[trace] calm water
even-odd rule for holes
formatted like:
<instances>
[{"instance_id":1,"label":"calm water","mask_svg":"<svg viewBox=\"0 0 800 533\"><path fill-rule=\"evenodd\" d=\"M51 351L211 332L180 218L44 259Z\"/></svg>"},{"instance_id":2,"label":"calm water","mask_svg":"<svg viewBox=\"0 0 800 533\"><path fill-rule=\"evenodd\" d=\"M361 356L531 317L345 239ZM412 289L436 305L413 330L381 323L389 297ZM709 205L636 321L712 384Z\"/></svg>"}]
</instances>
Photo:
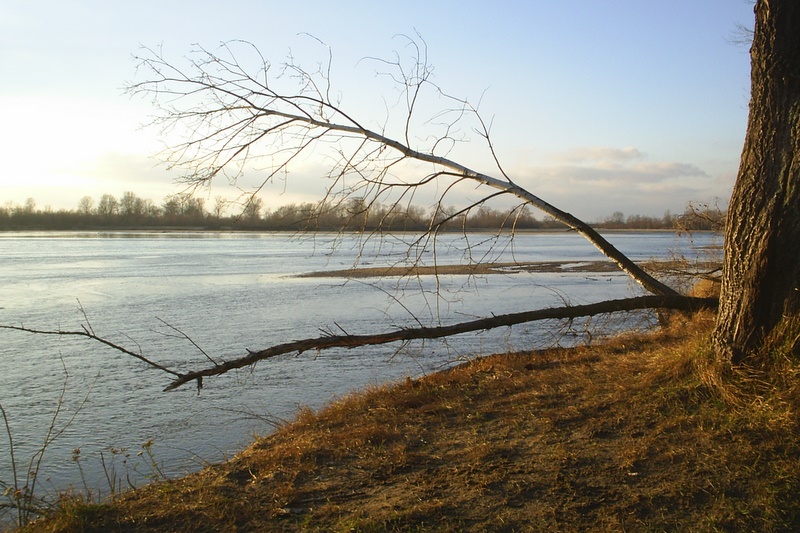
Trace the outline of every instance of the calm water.
<instances>
[{"instance_id":1,"label":"calm water","mask_svg":"<svg viewBox=\"0 0 800 533\"><path fill-rule=\"evenodd\" d=\"M570 272L498 275L487 277L448 276L405 280L387 279L297 278L299 273L363 266L402 264L410 255L431 263L463 263L468 243L474 260L531 261L604 259L598 251L572 232L519 234L512 243L492 240L489 234L441 238L433 248L410 248L401 236L362 244L353 236L337 239L332 234L300 239L281 234L151 233L0 234L0 323L46 329L78 330L86 324L100 335L180 371L206 365L206 357L184 338L183 333L215 359L230 359L260 348L343 328L350 333L377 332L415 323L412 313L424 324L445 323L476 317L570 303L577 304L635 295L638 291L624 274ZM86 485L106 493L108 488L100 462L100 451L122 478L126 470L122 455L112 455L110 447L131 452L126 468L135 481L152 472L143 456L136 456L145 442L153 440L152 452L166 475L177 475L220 460L243 448L255 435L268 433L272 426L252 415L288 418L301 406L317 407L356 388L429 372L473 356L515 348L541 347L569 340L559 323L539 323L436 342L380 347L285 356L227 376L210 379L200 395L190 386L172 393L161 392L170 377L120 353L87 341L0 331L0 400L10 418L19 463L26 463L42 440L68 374L59 428L75 413L75 419L48 451L41 479L46 489L84 488L79 468L72 458L78 448ZM609 239L636 261L675 254L693 256L712 239L709 235L694 235L694 242L668 233L611 233ZM10 482L7 439L0 434L0 481Z\"/></svg>"}]
</instances>

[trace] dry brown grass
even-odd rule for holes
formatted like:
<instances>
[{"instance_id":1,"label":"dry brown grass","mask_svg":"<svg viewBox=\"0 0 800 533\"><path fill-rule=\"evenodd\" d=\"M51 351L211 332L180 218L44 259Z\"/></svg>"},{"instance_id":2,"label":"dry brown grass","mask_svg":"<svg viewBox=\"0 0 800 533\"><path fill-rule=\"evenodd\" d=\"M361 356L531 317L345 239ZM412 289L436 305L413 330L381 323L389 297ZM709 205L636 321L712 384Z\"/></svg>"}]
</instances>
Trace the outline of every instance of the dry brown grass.
<instances>
[{"instance_id":1,"label":"dry brown grass","mask_svg":"<svg viewBox=\"0 0 800 533\"><path fill-rule=\"evenodd\" d=\"M706 341L712 317L700 314L692 319L676 318L671 328L648 336L622 336L602 346L490 356L423 378L375 388L343 398L317 413L304 409L293 422L259 441L230 461L177 480L144 487L108 503L91 505L66 499L61 512L28 529L32 531L738 531L792 531L800 527L800 429L798 425L798 366L785 359L782 380L727 371L714 364Z\"/></svg>"}]
</instances>

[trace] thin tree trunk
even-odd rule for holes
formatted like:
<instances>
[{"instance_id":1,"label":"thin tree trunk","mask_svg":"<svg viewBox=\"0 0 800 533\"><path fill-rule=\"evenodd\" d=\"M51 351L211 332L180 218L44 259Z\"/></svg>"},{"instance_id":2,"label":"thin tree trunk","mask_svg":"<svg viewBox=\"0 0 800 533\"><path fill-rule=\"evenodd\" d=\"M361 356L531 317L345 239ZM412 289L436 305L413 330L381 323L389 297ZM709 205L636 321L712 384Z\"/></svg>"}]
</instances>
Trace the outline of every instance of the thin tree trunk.
<instances>
[{"instance_id":1,"label":"thin tree trunk","mask_svg":"<svg viewBox=\"0 0 800 533\"><path fill-rule=\"evenodd\" d=\"M754 354L765 338L785 314L796 314L800 308L800 151L800 3L796 0L759 0L755 7L756 23L751 55L751 77L752 89L748 127L738 175L727 216L721 302L714 336L715 347L719 356L735 364Z\"/></svg>"}]
</instances>

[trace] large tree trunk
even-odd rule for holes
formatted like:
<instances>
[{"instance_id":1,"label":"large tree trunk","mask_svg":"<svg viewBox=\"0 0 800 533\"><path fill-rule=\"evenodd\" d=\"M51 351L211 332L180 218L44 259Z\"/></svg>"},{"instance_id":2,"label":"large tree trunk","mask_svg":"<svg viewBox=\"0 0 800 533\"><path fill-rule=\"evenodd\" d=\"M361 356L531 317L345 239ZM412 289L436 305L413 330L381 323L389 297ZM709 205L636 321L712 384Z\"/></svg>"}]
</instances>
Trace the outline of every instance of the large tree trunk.
<instances>
[{"instance_id":1,"label":"large tree trunk","mask_svg":"<svg viewBox=\"0 0 800 533\"><path fill-rule=\"evenodd\" d=\"M717 355L737 364L750 356L757 357L758 348L785 314L792 315L800 310L800 160L800 0L759 0L755 6L756 22L751 54L751 97L748 127L738 175L728 212L721 298L714 339Z\"/></svg>"}]
</instances>

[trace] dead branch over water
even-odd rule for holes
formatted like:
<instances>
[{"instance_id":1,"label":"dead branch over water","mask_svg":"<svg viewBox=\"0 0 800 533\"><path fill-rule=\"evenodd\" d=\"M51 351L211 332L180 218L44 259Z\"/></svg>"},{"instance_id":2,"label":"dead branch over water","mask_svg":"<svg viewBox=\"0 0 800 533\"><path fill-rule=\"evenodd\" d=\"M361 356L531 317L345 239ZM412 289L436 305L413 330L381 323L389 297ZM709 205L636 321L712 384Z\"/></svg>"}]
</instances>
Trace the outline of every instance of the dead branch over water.
<instances>
[{"instance_id":1,"label":"dead branch over water","mask_svg":"<svg viewBox=\"0 0 800 533\"><path fill-rule=\"evenodd\" d=\"M132 351L97 335L92 331L41 330L22 326L0 325L0 329L6 329L38 334L79 337L98 342L125 354L136 358L152 367L176 377L163 391L174 390L190 382L196 382L198 389L202 388L203 378L221 375L233 370L245 367L270 358L291 353L301 353L312 350L317 351L333 348L349 348L425 339L433 339L466 333L516 325L540 320L577 318L602 314L649 309L669 309L687 311L716 308L719 301L715 298L705 298L665 295L651 295L624 299L610 300L592 304L551 308L499 315L455 324L431 327L403 328L379 334L357 335L346 334L340 335L327 334L314 338L309 338L276 345L257 351L248 351L247 355L198 370L182 373L162 365L143 355Z\"/></svg>"},{"instance_id":2,"label":"dead branch over water","mask_svg":"<svg viewBox=\"0 0 800 533\"><path fill-rule=\"evenodd\" d=\"M714 298L702 298L666 295L662 296L651 295L625 299L611 300L591 304L544 309L499 315L445 326L410 328L379 334L367 335L324 335L320 337L300 340L273 346L263 350L251 352L246 356L204 369L183 374L164 389L166 391L174 390L191 381L197 381L198 387L202 387L202 378L220 375L236 369L251 365L263 360L289 353L328 349L338 347L353 348L357 347L423 339L433 339L471 332L511 326L523 323L548 319L567 319L608 313L658 308L688 311L717 308L718 300Z\"/></svg>"}]
</instances>

